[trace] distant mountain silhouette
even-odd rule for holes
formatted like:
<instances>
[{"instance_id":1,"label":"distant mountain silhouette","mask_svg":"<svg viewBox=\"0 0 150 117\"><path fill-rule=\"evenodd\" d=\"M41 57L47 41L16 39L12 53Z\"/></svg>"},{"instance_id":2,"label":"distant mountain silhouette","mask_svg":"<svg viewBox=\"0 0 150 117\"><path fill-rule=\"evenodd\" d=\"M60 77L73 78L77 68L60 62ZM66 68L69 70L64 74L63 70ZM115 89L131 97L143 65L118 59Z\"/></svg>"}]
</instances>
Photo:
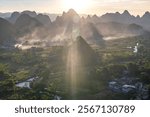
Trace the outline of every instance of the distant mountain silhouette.
<instances>
[{"instance_id":1,"label":"distant mountain silhouette","mask_svg":"<svg viewBox=\"0 0 150 117\"><path fill-rule=\"evenodd\" d=\"M7 20L12 23L14 24L16 21L20 16L20 15L25 14L29 15L31 17L35 17L36 15L36 13L31 11L24 11L20 13L18 12L13 12L9 18Z\"/></svg>"},{"instance_id":2,"label":"distant mountain silhouette","mask_svg":"<svg viewBox=\"0 0 150 117\"><path fill-rule=\"evenodd\" d=\"M132 15L126 10L121 14L126 17L130 17Z\"/></svg>"},{"instance_id":3,"label":"distant mountain silhouette","mask_svg":"<svg viewBox=\"0 0 150 117\"><path fill-rule=\"evenodd\" d=\"M142 18L142 19L146 19L150 18L150 12L146 11L148 12L145 12L145 13Z\"/></svg>"},{"instance_id":4,"label":"distant mountain silhouette","mask_svg":"<svg viewBox=\"0 0 150 117\"><path fill-rule=\"evenodd\" d=\"M78 35L82 35L82 37L84 37L88 43L102 45L104 45L105 41L104 43L103 37L115 36L133 36L140 35L144 34L145 31L142 26L139 25L139 23L135 23L139 18L140 17L136 17L132 16L126 9L121 15L119 12L113 13L108 13L102 16L103 17L99 17L96 15L90 16L89 14L86 19L85 17L80 18L78 14L72 9L71 9L67 12L63 12L62 16L58 16L54 22L52 24L51 32L53 32L54 36L61 35L65 35L65 38L74 38L74 34L76 37L76 33L75 35L74 32L77 33L78 31Z\"/></svg>"},{"instance_id":5,"label":"distant mountain silhouette","mask_svg":"<svg viewBox=\"0 0 150 117\"><path fill-rule=\"evenodd\" d=\"M15 42L15 27L6 20L1 18L0 19L0 45L6 46L10 46L11 44Z\"/></svg>"},{"instance_id":6,"label":"distant mountain silhouette","mask_svg":"<svg viewBox=\"0 0 150 117\"><path fill-rule=\"evenodd\" d=\"M125 23L129 24L134 23L134 21L136 18L130 14L126 9L121 15L119 12L114 13L110 13L104 14L104 15L100 17L101 21L106 22L114 22Z\"/></svg>"},{"instance_id":7,"label":"distant mountain silhouette","mask_svg":"<svg viewBox=\"0 0 150 117\"><path fill-rule=\"evenodd\" d=\"M45 13L43 14L49 16L49 18L50 18L52 22L56 20L57 16L60 16L62 14L58 14L52 13L53 14L49 13Z\"/></svg>"},{"instance_id":8,"label":"distant mountain silhouette","mask_svg":"<svg viewBox=\"0 0 150 117\"><path fill-rule=\"evenodd\" d=\"M7 19L9 22L14 24L19 16L20 16L20 13L18 12L13 12L9 18Z\"/></svg>"},{"instance_id":9,"label":"distant mountain silhouette","mask_svg":"<svg viewBox=\"0 0 150 117\"><path fill-rule=\"evenodd\" d=\"M30 16L31 17L36 17L37 15L38 14L34 11L30 11L26 10L26 11L21 12L21 16L22 14L26 14Z\"/></svg>"},{"instance_id":10,"label":"distant mountain silhouette","mask_svg":"<svg viewBox=\"0 0 150 117\"><path fill-rule=\"evenodd\" d=\"M17 32L17 36L24 36L24 35L32 33L32 31L33 31L37 28L42 26L42 23L41 23L36 19L32 17L30 17L30 16L26 14L23 14L16 20L15 25Z\"/></svg>"},{"instance_id":11,"label":"distant mountain silhouette","mask_svg":"<svg viewBox=\"0 0 150 117\"><path fill-rule=\"evenodd\" d=\"M127 27L130 32L131 30L131 33L134 33L134 31L141 31L143 30L143 27L139 25L135 24L131 24ZM138 34L141 32L137 32ZM136 32L135 32L135 33L136 33Z\"/></svg>"},{"instance_id":12,"label":"distant mountain silhouette","mask_svg":"<svg viewBox=\"0 0 150 117\"><path fill-rule=\"evenodd\" d=\"M49 26L51 22L51 21L48 15L40 14L38 14L34 11L24 11L20 13L18 12L13 12L9 18L7 18L8 21L14 24L19 17L24 14L28 15L33 18L35 18L41 23L46 26Z\"/></svg>"},{"instance_id":13,"label":"distant mountain silhouette","mask_svg":"<svg viewBox=\"0 0 150 117\"><path fill-rule=\"evenodd\" d=\"M129 24L135 23L135 24L143 26L144 28L150 30L150 19L149 21L150 17L150 13L149 12L145 12L145 13L141 18L139 15L135 17L135 16L132 15L126 10L121 14L117 12L115 13L109 13L105 14L100 17L99 21L106 22L115 22Z\"/></svg>"},{"instance_id":14,"label":"distant mountain silhouette","mask_svg":"<svg viewBox=\"0 0 150 117\"><path fill-rule=\"evenodd\" d=\"M73 24L78 23L80 20L80 16L72 9L71 9L67 12L63 12L62 16L58 16L54 22L56 25L59 24L61 26Z\"/></svg>"},{"instance_id":15,"label":"distant mountain silhouette","mask_svg":"<svg viewBox=\"0 0 150 117\"><path fill-rule=\"evenodd\" d=\"M80 17L76 12L75 10L71 9L70 9L67 13L63 12L62 19L63 22L68 23L78 23L80 19Z\"/></svg>"},{"instance_id":16,"label":"distant mountain silhouette","mask_svg":"<svg viewBox=\"0 0 150 117\"><path fill-rule=\"evenodd\" d=\"M97 15L93 15L92 18L93 23L94 22L98 22L99 21L99 17Z\"/></svg>"},{"instance_id":17,"label":"distant mountain silhouette","mask_svg":"<svg viewBox=\"0 0 150 117\"><path fill-rule=\"evenodd\" d=\"M50 26L51 22L50 18L49 17L49 16L41 14L38 14L35 18L40 22L46 26Z\"/></svg>"},{"instance_id":18,"label":"distant mountain silhouette","mask_svg":"<svg viewBox=\"0 0 150 117\"><path fill-rule=\"evenodd\" d=\"M100 17L96 15L91 16L89 15L86 17L80 17L78 13L75 10L71 9L67 12L63 12L62 15L57 16L56 20L52 22L48 15L40 14L35 13L37 12L31 11L26 11L20 12L22 13L16 12L12 13L11 17L7 18L9 24L13 27L15 34L13 33L16 38L25 37L25 35L27 39L31 39L35 38L43 40L47 40L59 42L64 41L64 43L70 42L71 40L75 40L78 35L81 35L89 44L100 45L105 45L104 37L117 37L124 36L126 37L131 36L144 35L150 33L146 30L150 29L150 13L146 12L142 17L138 16L136 16L136 17L132 15L126 10L122 13L117 12L115 13L107 13ZM11 32L8 36L13 34L12 33Z\"/></svg>"},{"instance_id":19,"label":"distant mountain silhouette","mask_svg":"<svg viewBox=\"0 0 150 117\"><path fill-rule=\"evenodd\" d=\"M93 23L87 22L85 23L79 25L81 25L80 29L80 33L87 41L88 42L92 44L103 45L104 45L103 35L102 37L100 30L99 32L97 28Z\"/></svg>"},{"instance_id":20,"label":"distant mountain silhouette","mask_svg":"<svg viewBox=\"0 0 150 117\"><path fill-rule=\"evenodd\" d=\"M150 30L150 22L149 17L150 19L150 13L147 11L142 17L138 16L140 15L134 16L129 13L130 12L126 10L122 13L117 12L115 13L107 13L99 17L97 15L89 16L88 14L87 18L85 18L86 21L94 23L103 22L115 22L129 24L135 24L140 25L145 29L146 29ZM52 21L48 21L48 15L53 17L53 21L56 17L55 23L61 25L71 23L76 23L80 20L79 19L81 20L79 16L76 12L75 10L71 9L66 13L67 12L63 12L62 16L56 16L56 14L49 14L42 16L42 18L38 16L38 14L34 11L28 11L28 10L21 12L22 13L16 12L12 13L11 17L7 18L8 21L12 23L14 23L21 14L27 14L32 17L38 17L41 19L38 19L39 21L45 25L45 24L50 22ZM0 13L0 16L6 15L9 16L10 14L11 13L4 14L6 13ZM83 21L83 18L82 19ZM46 23L45 22L46 20Z\"/></svg>"},{"instance_id":21,"label":"distant mountain silhouette","mask_svg":"<svg viewBox=\"0 0 150 117\"><path fill-rule=\"evenodd\" d=\"M109 36L118 36L116 35L120 36L123 35L129 36L128 35L132 36L131 35L135 36L133 35L139 35L143 34L145 30L144 31L143 27L133 23L134 24L126 24L115 22L104 22L106 23L99 22L101 23L96 23L96 26L99 32L101 32L102 35L106 37Z\"/></svg>"},{"instance_id":22,"label":"distant mountain silhouette","mask_svg":"<svg viewBox=\"0 0 150 117\"><path fill-rule=\"evenodd\" d=\"M136 22L145 28L149 30L150 30L150 19L149 21L150 17L150 12L145 12L145 14L141 17L140 21Z\"/></svg>"},{"instance_id":23,"label":"distant mountain silhouette","mask_svg":"<svg viewBox=\"0 0 150 117\"><path fill-rule=\"evenodd\" d=\"M71 38L72 34L73 31L75 27L79 27L80 16L72 9L71 9L67 12L62 12L64 13L60 16L57 16L56 20L52 23L51 31L53 35L54 36L64 34L62 35L66 35L65 37Z\"/></svg>"},{"instance_id":24,"label":"distant mountain silhouette","mask_svg":"<svg viewBox=\"0 0 150 117\"><path fill-rule=\"evenodd\" d=\"M102 44L104 42L102 38L103 38L103 37L97 29L95 25L95 24L89 22L84 18L80 18L80 16L72 9L71 9L67 12L63 12L62 16L58 16L54 22L53 23L52 31L53 31L55 32L52 34L57 33L54 35L57 35L62 34L67 35L68 39L71 38L76 38L76 36L81 35L87 40L85 41L87 41L92 44L96 44L100 43Z\"/></svg>"},{"instance_id":25,"label":"distant mountain silhouette","mask_svg":"<svg viewBox=\"0 0 150 117\"><path fill-rule=\"evenodd\" d=\"M11 16L11 12L1 13L0 11L0 17L3 18L7 18Z\"/></svg>"}]
</instances>

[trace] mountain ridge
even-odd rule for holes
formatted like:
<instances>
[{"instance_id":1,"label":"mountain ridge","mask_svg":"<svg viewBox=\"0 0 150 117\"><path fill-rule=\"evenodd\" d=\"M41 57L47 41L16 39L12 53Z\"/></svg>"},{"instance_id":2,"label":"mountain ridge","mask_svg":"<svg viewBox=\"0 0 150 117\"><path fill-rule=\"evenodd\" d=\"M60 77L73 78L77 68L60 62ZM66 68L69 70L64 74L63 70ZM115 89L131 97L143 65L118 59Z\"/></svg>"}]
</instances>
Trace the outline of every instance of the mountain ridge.
<instances>
[{"instance_id":1,"label":"mountain ridge","mask_svg":"<svg viewBox=\"0 0 150 117\"><path fill-rule=\"evenodd\" d=\"M36 12L32 11L25 11L21 13L17 12L14 12L11 16L11 17L15 23L10 23L15 26L14 30L16 30L16 34L13 38L20 38L25 37L31 39L35 39L47 40L52 42L56 42L69 41L76 38L76 37L80 35L84 38L85 38L88 43L93 44L104 45L105 42L104 37L117 36L123 35L128 36L133 36L147 34L145 28L146 30L145 26L150 26L146 23L150 21L146 19L150 17L150 12L146 12L143 16L143 17L138 16L136 17L132 15L126 10L122 13L117 12L115 13L107 13L104 15L100 17L96 15L96 14L92 16L88 15L87 18L81 17L79 15L75 10L71 9L66 12L63 12L61 16L57 16L56 20L52 22L48 16L43 14L37 14Z\"/></svg>"}]
</instances>

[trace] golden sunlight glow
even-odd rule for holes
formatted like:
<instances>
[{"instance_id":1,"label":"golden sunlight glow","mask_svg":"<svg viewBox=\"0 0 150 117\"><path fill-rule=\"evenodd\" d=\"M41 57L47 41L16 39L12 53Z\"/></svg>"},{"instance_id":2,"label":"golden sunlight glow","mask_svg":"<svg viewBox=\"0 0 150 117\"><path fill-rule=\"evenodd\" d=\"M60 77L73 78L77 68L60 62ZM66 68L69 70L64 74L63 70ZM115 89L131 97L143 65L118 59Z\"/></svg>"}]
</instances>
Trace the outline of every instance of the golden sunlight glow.
<instances>
[{"instance_id":1,"label":"golden sunlight glow","mask_svg":"<svg viewBox=\"0 0 150 117\"><path fill-rule=\"evenodd\" d=\"M78 11L81 11L89 7L89 6L91 2L91 0L64 0L63 3L64 4L64 8L69 9L71 8Z\"/></svg>"}]
</instances>

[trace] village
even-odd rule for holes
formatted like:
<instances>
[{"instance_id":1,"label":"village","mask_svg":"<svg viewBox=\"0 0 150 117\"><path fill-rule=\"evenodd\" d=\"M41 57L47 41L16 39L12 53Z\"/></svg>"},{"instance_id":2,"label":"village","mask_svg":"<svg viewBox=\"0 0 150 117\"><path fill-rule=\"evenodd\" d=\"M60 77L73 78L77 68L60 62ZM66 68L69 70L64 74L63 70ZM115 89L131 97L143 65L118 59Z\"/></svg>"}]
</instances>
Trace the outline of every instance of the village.
<instances>
[{"instance_id":1,"label":"village","mask_svg":"<svg viewBox=\"0 0 150 117\"><path fill-rule=\"evenodd\" d=\"M143 84L143 83L139 81L139 78L132 77L128 75L128 71L124 71L123 77L119 78L109 82L109 89L112 91L116 93L125 94L127 95L132 94L133 96L132 100L133 99L138 100L145 100L149 98L149 91L148 86Z\"/></svg>"}]
</instances>

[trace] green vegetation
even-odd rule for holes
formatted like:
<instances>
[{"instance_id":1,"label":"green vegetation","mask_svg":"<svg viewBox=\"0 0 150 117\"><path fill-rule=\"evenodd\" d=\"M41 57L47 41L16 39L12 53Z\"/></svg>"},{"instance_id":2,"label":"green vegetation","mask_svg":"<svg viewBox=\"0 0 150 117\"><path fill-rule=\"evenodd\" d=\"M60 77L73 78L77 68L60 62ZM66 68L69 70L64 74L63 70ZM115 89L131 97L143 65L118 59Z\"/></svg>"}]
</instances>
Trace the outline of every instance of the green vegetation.
<instances>
[{"instance_id":1,"label":"green vegetation","mask_svg":"<svg viewBox=\"0 0 150 117\"><path fill-rule=\"evenodd\" d=\"M108 85L109 82L115 79L118 79L123 76L124 72L128 70L130 76L140 79L138 80L150 87L150 42L149 38L140 37L128 38L124 39L112 40L106 42L106 47L92 47L98 55L98 63L94 66L87 66L79 70L82 70L77 74L78 80L73 92L71 88L71 82L66 75L67 71L66 53L64 53L64 47L59 46L46 48L33 48L26 50L17 50L19 49L8 50L0 49L0 99L37 99L48 100L55 99L55 96L59 96L63 98L60 99L130 99L134 96L132 95L118 94L113 92L109 90ZM20 88L16 86L17 83L25 81L29 78L38 77L40 78L31 83L31 89L25 88ZM138 43L139 43L138 49L138 53L133 53L133 47ZM131 46L132 48L127 48Z\"/></svg>"}]
</instances>

